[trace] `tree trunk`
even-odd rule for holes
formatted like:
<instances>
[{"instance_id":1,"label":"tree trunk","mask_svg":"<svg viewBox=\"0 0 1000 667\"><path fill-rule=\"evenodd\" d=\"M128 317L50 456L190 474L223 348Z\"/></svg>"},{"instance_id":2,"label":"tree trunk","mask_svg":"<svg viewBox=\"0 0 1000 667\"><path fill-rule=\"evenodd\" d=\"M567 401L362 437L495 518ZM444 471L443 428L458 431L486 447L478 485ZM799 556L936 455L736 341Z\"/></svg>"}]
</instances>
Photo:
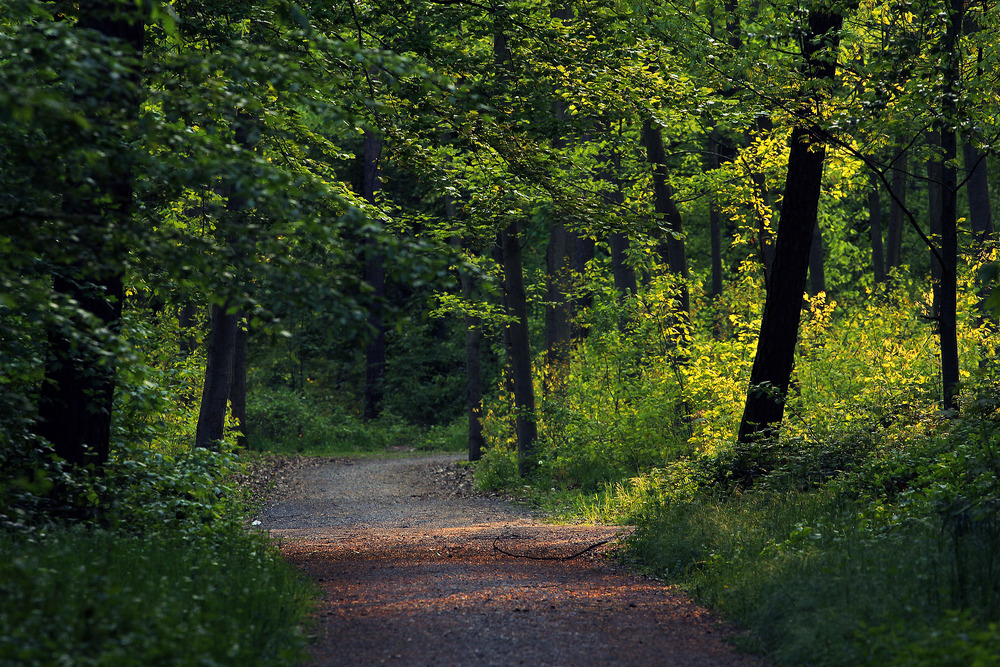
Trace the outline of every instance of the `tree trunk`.
<instances>
[{"instance_id":1,"label":"tree trunk","mask_svg":"<svg viewBox=\"0 0 1000 667\"><path fill-rule=\"evenodd\" d=\"M466 402L469 427L468 434L468 456L470 461L477 461L481 458L485 443L482 424L482 399L481 352L483 336L481 325L477 318L467 314L464 318L465 330L466 374ZM463 296L467 301L472 298L474 289L473 277L464 272L461 276L461 285Z\"/></svg>"},{"instance_id":2,"label":"tree trunk","mask_svg":"<svg viewBox=\"0 0 1000 667\"><path fill-rule=\"evenodd\" d=\"M545 380L543 388L546 393L556 390L560 386L565 367L568 363L572 344L572 303L569 295L572 284L572 260L573 236L560 221L551 223L549 242L546 253L546 267L545 349L546 349Z\"/></svg>"},{"instance_id":3,"label":"tree trunk","mask_svg":"<svg viewBox=\"0 0 1000 667\"><path fill-rule=\"evenodd\" d=\"M233 374L233 364L240 314L236 305L228 301L223 305L213 304L212 309L206 369L196 434L196 447L213 447L223 439L226 416ZM226 183L222 189L227 196L226 210L230 227L226 234L230 246L238 256L241 252L238 237L238 226L248 204L246 197L238 191L232 183ZM238 111L232 119L235 143L243 149L250 149L254 146L250 139L252 123Z\"/></svg>"},{"instance_id":4,"label":"tree trunk","mask_svg":"<svg viewBox=\"0 0 1000 667\"><path fill-rule=\"evenodd\" d=\"M886 271L883 242L882 215L879 180L875 174L870 174L868 201L869 205L870 237L872 252L872 262L874 277L877 286L886 283Z\"/></svg>"},{"instance_id":5,"label":"tree trunk","mask_svg":"<svg viewBox=\"0 0 1000 667\"><path fill-rule=\"evenodd\" d=\"M940 291L942 272L942 266L938 258L941 247L944 186L944 165L939 157L933 156L926 163L928 204L928 219L929 237L933 246L927 250L930 252L930 262L931 280L933 287L933 297L931 317L937 319L940 308ZM941 133L936 130L928 132L926 140L928 145L934 148L943 147Z\"/></svg>"},{"instance_id":6,"label":"tree trunk","mask_svg":"<svg viewBox=\"0 0 1000 667\"><path fill-rule=\"evenodd\" d=\"M781 212L771 276L769 281L756 353L751 373L750 384L739 432L739 442L749 443L761 436L777 430L783 417L785 401L792 371L812 237L816 225L826 146L819 140L820 134L813 128L800 126L793 129L786 177L784 201ZM828 10L815 10L810 14L808 30L802 41L804 60L801 73L810 81L833 81L836 59L815 57L824 46L836 55L843 17Z\"/></svg>"},{"instance_id":7,"label":"tree trunk","mask_svg":"<svg viewBox=\"0 0 1000 667\"><path fill-rule=\"evenodd\" d=\"M551 222L548 246L546 250L546 298L544 336L546 353L542 390L547 394L560 388L568 364L573 343L573 301L571 297L574 241L575 235L568 230L561 218L557 217ZM557 97L552 104L552 115L559 125L566 119L567 102ZM551 8L551 15L567 23L572 19L574 14L572 6L565 5ZM564 150L568 142L560 131L552 142L553 150ZM503 48L498 54L509 54L505 40Z\"/></svg>"},{"instance_id":8,"label":"tree trunk","mask_svg":"<svg viewBox=\"0 0 1000 667\"><path fill-rule=\"evenodd\" d=\"M112 358L98 353L96 340L84 349L72 344L73 334L53 324L48 333L49 348L43 383L40 390L36 433L51 443L57 455L74 465L102 465L109 459L111 414L116 378L116 369ZM120 274L96 278L82 285L79 277L66 278L56 275L53 285L54 291L76 301L81 309L96 317L110 332L117 334L120 327L124 291Z\"/></svg>"},{"instance_id":9,"label":"tree trunk","mask_svg":"<svg viewBox=\"0 0 1000 667\"><path fill-rule=\"evenodd\" d=\"M187 357L194 352L197 347L197 339L193 331L198 324L197 320L198 316L198 309L189 303L179 308L177 317L179 332L178 347L181 355Z\"/></svg>"},{"instance_id":10,"label":"tree trunk","mask_svg":"<svg viewBox=\"0 0 1000 667\"><path fill-rule=\"evenodd\" d=\"M534 389L531 368L531 358L526 297L523 274L520 224L515 221L501 233L504 285L507 301L507 314L514 319L506 326L510 336L509 361L513 390L515 413L515 427L517 439L519 471L525 477L535 466L535 452L537 436Z\"/></svg>"},{"instance_id":11,"label":"tree trunk","mask_svg":"<svg viewBox=\"0 0 1000 667\"><path fill-rule=\"evenodd\" d=\"M617 292L624 298L636 295L638 291L637 278L634 270L628 263L628 256L630 241L626 233L616 232L608 236L613 281Z\"/></svg>"},{"instance_id":12,"label":"tree trunk","mask_svg":"<svg viewBox=\"0 0 1000 667\"><path fill-rule=\"evenodd\" d=\"M80 308L92 315L115 340L120 327L124 294L122 270L126 252L121 236L128 227L132 209L133 181L129 160L114 151L128 140L118 128L121 123L130 122L139 115L138 72L128 74L133 87L115 95L106 91L123 91L123 86L95 82L93 90L76 92L100 103L92 119L99 126L107 126L113 146L98 155L90 173L78 183L67 183L63 207L66 214L82 220L78 242L102 261L103 267L69 265L56 270L52 290L76 301ZM95 332L89 332L89 345L81 346L73 332L54 324L47 330L48 346L44 378L39 393L36 433L50 442L58 455L73 465L102 465L109 459L111 414L117 374L113 354L102 354L107 341L95 340ZM100 1L81 6L77 28L97 31L114 42L108 48L123 48L136 56L142 55L144 27L139 8ZM110 77L112 70L105 68L100 70Z\"/></svg>"},{"instance_id":13,"label":"tree trunk","mask_svg":"<svg viewBox=\"0 0 1000 667\"><path fill-rule=\"evenodd\" d=\"M653 165L654 209L659 219L663 221L667 230L666 238L661 241L661 255L666 259L669 271L679 278L680 287L676 308L686 321L690 314L688 283L688 269L683 234L683 226L680 214L673 199L673 194L667 179L667 166L661 131L647 119L642 128L642 139L647 151L647 160Z\"/></svg>"},{"instance_id":14,"label":"tree trunk","mask_svg":"<svg viewBox=\"0 0 1000 667\"><path fill-rule=\"evenodd\" d=\"M946 64L945 83L942 99L942 118L938 125L942 150L941 231L941 268L940 293L937 299L939 310L938 316L941 353L943 396L943 407L947 410L958 409L956 401L960 374L957 338L957 260L958 244L957 215L957 199L958 183L955 163L957 156L957 137L952 125L957 115L955 88L961 80L959 41L963 20L964 0L950 0L944 57Z\"/></svg>"},{"instance_id":15,"label":"tree trunk","mask_svg":"<svg viewBox=\"0 0 1000 667\"><path fill-rule=\"evenodd\" d=\"M213 304L212 311L206 369L195 443L199 447L213 447L224 438L224 428L231 382L239 316L235 309Z\"/></svg>"},{"instance_id":16,"label":"tree trunk","mask_svg":"<svg viewBox=\"0 0 1000 667\"><path fill-rule=\"evenodd\" d=\"M579 236L573 239L573 268L575 273L585 277L588 263L594 259L596 245L595 240L589 237ZM591 307L593 301L592 294L588 291L584 291L573 301L573 313L580 313ZM574 319L573 328L573 340L584 340L588 334L588 329Z\"/></svg>"}]
</instances>

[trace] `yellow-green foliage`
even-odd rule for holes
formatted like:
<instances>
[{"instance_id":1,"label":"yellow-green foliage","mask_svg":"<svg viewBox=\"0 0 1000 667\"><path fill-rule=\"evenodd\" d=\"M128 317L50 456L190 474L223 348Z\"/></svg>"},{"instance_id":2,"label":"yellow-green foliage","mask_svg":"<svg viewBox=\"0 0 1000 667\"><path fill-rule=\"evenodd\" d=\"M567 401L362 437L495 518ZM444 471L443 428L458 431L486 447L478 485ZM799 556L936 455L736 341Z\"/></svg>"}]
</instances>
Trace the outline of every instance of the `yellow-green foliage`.
<instances>
[{"instance_id":1,"label":"yellow-green foliage","mask_svg":"<svg viewBox=\"0 0 1000 667\"><path fill-rule=\"evenodd\" d=\"M596 286L593 306L580 317L590 334L575 348L567 368L546 367L539 357L537 379L540 473L551 486L597 491L638 476L694 458L716 458L719 468L707 474L708 484L728 478L744 459L755 459L764 473L784 465L800 465L810 484L827 480L864 453L878 430L880 443L901 443L929 427L919 416L932 413L940 397L938 345L930 315L931 295L898 281L895 290L866 291L863 298L846 306L820 293L803 308L799 347L780 441L765 451L742 452L733 448L755 350L764 290L756 275L745 274L714 302L695 287L691 296L692 316L690 325L675 315L676 284L669 276L656 279L636 297L623 301L611 288ZM965 379L993 347L987 330L977 326L973 291L966 289L960 331ZM515 449L510 396L502 395L486 402L484 424L489 448Z\"/></svg>"},{"instance_id":2,"label":"yellow-green foliage","mask_svg":"<svg viewBox=\"0 0 1000 667\"><path fill-rule=\"evenodd\" d=\"M146 448L170 454L178 454L191 448L194 442L205 367L204 347L198 344L197 351L186 353L179 348L182 337L194 335L195 331L180 331L175 317L149 318L126 312L122 338L130 356L129 363L120 364L115 399L113 434L116 444Z\"/></svg>"}]
</instances>

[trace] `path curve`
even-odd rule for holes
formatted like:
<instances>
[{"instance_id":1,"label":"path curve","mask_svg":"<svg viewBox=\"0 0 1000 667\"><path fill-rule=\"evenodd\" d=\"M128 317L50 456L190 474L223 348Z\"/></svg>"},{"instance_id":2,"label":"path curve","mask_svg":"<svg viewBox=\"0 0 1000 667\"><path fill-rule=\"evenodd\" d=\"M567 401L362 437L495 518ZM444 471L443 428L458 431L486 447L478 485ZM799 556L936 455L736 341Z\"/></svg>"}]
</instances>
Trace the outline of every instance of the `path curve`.
<instances>
[{"instance_id":1,"label":"path curve","mask_svg":"<svg viewBox=\"0 0 1000 667\"><path fill-rule=\"evenodd\" d=\"M535 560L506 555L498 550L537 557L561 557L621 534L622 528L603 526L553 526L540 522L526 510L494 498L457 496L434 481L443 468L459 457L435 455L400 459L316 460L280 483L258 526L281 539L282 554L316 581L322 592L316 613L316 637L310 648L311 665L578 665L759 665L759 660L736 653L724 640L728 632L678 590L622 571L602 555L612 547L610 542L571 560Z\"/></svg>"}]
</instances>

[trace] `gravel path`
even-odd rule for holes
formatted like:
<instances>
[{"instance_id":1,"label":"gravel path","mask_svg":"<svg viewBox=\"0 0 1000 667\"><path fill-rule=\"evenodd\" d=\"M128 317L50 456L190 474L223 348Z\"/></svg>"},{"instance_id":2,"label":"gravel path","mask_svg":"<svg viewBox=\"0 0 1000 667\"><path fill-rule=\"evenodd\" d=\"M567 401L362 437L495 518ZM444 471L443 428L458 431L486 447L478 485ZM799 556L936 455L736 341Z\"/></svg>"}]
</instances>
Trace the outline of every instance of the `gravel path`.
<instances>
[{"instance_id":1,"label":"gravel path","mask_svg":"<svg viewBox=\"0 0 1000 667\"><path fill-rule=\"evenodd\" d=\"M604 556L625 528L602 526L555 526L544 524L524 509L498 499L467 494L454 478L456 456L416 456L404 459L312 460L286 469L259 525L281 540L283 555L317 581L322 593L317 609L310 665L699 665L757 665L758 660L737 654L724 640L728 632L678 590L624 572ZM554 560L606 541L581 555L567 560Z\"/></svg>"}]
</instances>

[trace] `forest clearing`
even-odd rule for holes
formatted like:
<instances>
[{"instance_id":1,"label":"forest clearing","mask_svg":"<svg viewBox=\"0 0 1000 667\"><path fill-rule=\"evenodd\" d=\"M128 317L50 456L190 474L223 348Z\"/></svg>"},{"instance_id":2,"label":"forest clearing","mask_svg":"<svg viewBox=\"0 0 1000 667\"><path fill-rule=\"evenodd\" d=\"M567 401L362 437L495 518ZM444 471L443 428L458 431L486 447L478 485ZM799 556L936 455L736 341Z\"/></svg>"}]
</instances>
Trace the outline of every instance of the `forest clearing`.
<instances>
[{"instance_id":1,"label":"forest clearing","mask_svg":"<svg viewBox=\"0 0 1000 667\"><path fill-rule=\"evenodd\" d=\"M631 629L619 655L591 651L593 662L636 662L680 636L650 621L685 595L735 631L730 659L788 665L984 665L1000 662L1000 370L997 358L1000 264L994 219L1000 111L1000 6L959 0L585 0L566 6L535 0L302 1L280 0L0 0L0 665L299 664L320 641L362 620L308 577L367 543L373 568L390 568L374 524L329 539L322 551L253 527L270 486L317 457L353 470L427 454L457 456L455 508L512 498L554 525L514 524L555 544L577 531L598 536L630 525L608 560L573 559L564 567L622 567L656 593L631 606L573 607L581 623L616 618ZM555 631L563 617L529 613L506 597L496 614ZM462 557L537 570L477 538ZM422 597L452 637L471 616L442 608L431 584ZM518 653L492 634L490 654L498 663L576 658ZM401 486L378 502L419 512L419 501ZM377 602L414 600L390 585ZM442 537L401 536L415 549ZM443 568L445 551L413 567Z\"/></svg>"}]
</instances>

